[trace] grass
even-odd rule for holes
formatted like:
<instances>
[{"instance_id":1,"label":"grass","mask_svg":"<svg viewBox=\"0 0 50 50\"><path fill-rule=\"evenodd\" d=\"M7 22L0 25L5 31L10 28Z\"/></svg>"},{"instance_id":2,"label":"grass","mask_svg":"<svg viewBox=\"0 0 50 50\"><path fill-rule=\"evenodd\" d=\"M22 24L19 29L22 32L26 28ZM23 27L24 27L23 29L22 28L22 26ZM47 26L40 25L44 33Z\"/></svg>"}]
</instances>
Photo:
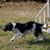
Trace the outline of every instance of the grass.
<instances>
[{"instance_id":1,"label":"grass","mask_svg":"<svg viewBox=\"0 0 50 50\"><path fill-rule=\"evenodd\" d=\"M24 23L27 22L31 20L33 21L34 20L34 17L32 13L35 13L35 12L33 12L33 9L32 9L33 7L32 6L33 6L33 2L31 6L30 3L27 3L27 6L24 4L24 6L26 6L26 7L24 7L22 6L22 7L18 7L17 9L14 9L13 5L12 8L11 7L6 5L8 7L5 7L4 8L2 7L2 8L0 8L0 50L50 50L50 40L47 40L47 41L42 41L42 42L34 42L35 38L34 36L32 36L32 34L29 34L24 37L22 39L17 40L16 39L13 42L10 42L10 40L12 37L14 33L13 32L5 32L2 30L2 26L4 26L6 23L9 23L9 22L20 22L20 23L22 22L23 23L24 22ZM24 12L25 13L25 15L22 14L22 15L18 15L18 13L20 14L19 12L18 13L16 11L18 10L19 11L19 10L22 10L21 13L23 13L23 10L26 11ZM50 39L50 35L48 35L47 33L45 33L48 36L48 39ZM34 8L37 8L37 11L39 7L41 6L41 4L40 5L38 4L40 6ZM29 14L27 10L29 10L30 13ZM32 7L29 9L29 7ZM30 6L28 6L29 4ZM16 12L14 13L14 11ZM23 5L23 4L20 4ZM23 10L22 10L23 7ZM28 8L28 9L25 8ZM37 6L37 4L36 5ZM11 10L11 9L13 9ZM12 11L12 10L14 10ZM30 10L32 10L30 11ZM11 11L9 12L9 11ZM17 5L16 5L17 6ZM20 8L20 9L19 9ZM8 9L8 10L7 10ZM35 10L35 9L34 9ZM26 13L27 12L27 13ZM15 13L16 13L16 14ZM28 13L28 14L27 13ZM16 14L17 14L17 15ZM30 14L31 14L31 15Z\"/></svg>"},{"instance_id":2,"label":"grass","mask_svg":"<svg viewBox=\"0 0 50 50\"><path fill-rule=\"evenodd\" d=\"M32 42L35 40L32 40L36 37L33 38L32 34L29 34L21 39L17 40L19 41L16 40L12 42L10 42L10 40L13 35L13 33L12 32L8 32L0 31L0 50L23 50L21 49L26 50L50 50L50 40L39 42ZM50 35L47 36L50 37ZM2 33L2 34L1 35L1 33Z\"/></svg>"},{"instance_id":3,"label":"grass","mask_svg":"<svg viewBox=\"0 0 50 50\"><path fill-rule=\"evenodd\" d=\"M12 42L10 42L10 40L12 37L14 33L10 32L4 32L1 28L0 31L0 50L50 50L50 40L46 41L38 42L34 43L36 42L33 42L35 38L35 37L31 35L33 34L29 34L21 39L17 40L15 40ZM26 22L30 20L33 20L33 17L28 19L27 21L27 18L21 17L22 18L18 17L15 17L13 20L19 22L22 22L23 24L24 20ZM2 22L0 19L1 23L0 21L0 25L4 24L3 25L5 24L3 23L11 22L12 20L11 20L12 18L10 16L10 22L9 20L9 18L6 22L7 16L4 21L3 19L5 18L2 18ZM50 35L47 34L48 38L50 38ZM19 20L16 20L17 19Z\"/></svg>"}]
</instances>

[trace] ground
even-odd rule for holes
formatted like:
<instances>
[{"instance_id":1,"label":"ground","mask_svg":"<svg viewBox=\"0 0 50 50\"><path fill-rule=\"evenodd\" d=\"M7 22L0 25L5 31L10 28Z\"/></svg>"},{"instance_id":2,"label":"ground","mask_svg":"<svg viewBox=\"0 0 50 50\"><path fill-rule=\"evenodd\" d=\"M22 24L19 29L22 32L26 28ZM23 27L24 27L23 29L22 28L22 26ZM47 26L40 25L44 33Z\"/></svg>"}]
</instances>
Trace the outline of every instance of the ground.
<instances>
[{"instance_id":1,"label":"ground","mask_svg":"<svg viewBox=\"0 0 50 50\"><path fill-rule=\"evenodd\" d=\"M45 4L39 3L33 2L35 3L31 2L33 3L27 2L29 3L24 4L26 3L19 3L21 4L15 3L16 4L12 3L7 4L7 3L0 5L0 50L50 50L50 40L39 42L34 42L35 39L34 35L33 37L31 33L27 35L21 39L17 40L15 40L12 42L10 42L10 40L12 37L14 33L12 32L4 32L2 29L2 28L6 23L13 22L23 22L21 23L25 22L24 23L31 20L34 20L34 18L39 11L44 5ZM47 35L48 39L50 39L50 35L47 34L49 33L43 33ZM35 5L36 5L36 6L35 7Z\"/></svg>"}]
</instances>

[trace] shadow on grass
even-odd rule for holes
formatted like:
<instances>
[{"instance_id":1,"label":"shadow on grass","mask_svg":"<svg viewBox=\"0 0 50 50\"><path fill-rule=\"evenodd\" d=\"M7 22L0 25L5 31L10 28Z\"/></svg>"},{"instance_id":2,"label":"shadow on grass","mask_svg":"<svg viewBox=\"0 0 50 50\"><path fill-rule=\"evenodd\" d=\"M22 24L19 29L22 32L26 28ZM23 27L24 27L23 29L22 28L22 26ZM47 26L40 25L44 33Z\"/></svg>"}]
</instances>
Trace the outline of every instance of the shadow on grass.
<instances>
[{"instance_id":1,"label":"shadow on grass","mask_svg":"<svg viewBox=\"0 0 50 50\"><path fill-rule=\"evenodd\" d=\"M27 44L30 45L50 45L50 39L47 39L49 40L41 41L34 42L34 40L30 41L27 41Z\"/></svg>"}]
</instances>

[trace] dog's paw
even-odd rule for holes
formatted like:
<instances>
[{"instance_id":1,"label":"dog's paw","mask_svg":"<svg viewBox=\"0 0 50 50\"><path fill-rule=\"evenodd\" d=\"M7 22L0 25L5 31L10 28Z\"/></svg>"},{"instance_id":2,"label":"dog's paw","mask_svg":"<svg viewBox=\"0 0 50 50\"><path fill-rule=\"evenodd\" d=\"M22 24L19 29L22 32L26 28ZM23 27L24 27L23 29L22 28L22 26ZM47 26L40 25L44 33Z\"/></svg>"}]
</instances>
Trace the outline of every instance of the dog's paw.
<instances>
[{"instance_id":1,"label":"dog's paw","mask_svg":"<svg viewBox=\"0 0 50 50\"><path fill-rule=\"evenodd\" d=\"M38 42L37 38L36 40L32 41L34 42Z\"/></svg>"},{"instance_id":2,"label":"dog's paw","mask_svg":"<svg viewBox=\"0 0 50 50\"><path fill-rule=\"evenodd\" d=\"M10 42L13 42L15 40L10 40Z\"/></svg>"}]
</instances>

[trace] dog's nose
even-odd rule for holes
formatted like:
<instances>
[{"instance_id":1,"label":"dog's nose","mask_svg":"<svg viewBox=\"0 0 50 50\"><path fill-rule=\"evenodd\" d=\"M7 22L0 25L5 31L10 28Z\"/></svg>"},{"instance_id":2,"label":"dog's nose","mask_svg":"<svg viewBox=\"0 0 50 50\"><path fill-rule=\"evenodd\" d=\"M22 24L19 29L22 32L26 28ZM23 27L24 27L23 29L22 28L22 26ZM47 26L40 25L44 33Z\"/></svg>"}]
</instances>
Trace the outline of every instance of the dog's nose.
<instances>
[{"instance_id":1,"label":"dog's nose","mask_svg":"<svg viewBox=\"0 0 50 50\"><path fill-rule=\"evenodd\" d=\"M5 31L6 31L5 27L1 28Z\"/></svg>"},{"instance_id":2,"label":"dog's nose","mask_svg":"<svg viewBox=\"0 0 50 50\"><path fill-rule=\"evenodd\" d=\"M4 30L5 29L4 25L2 29Z\"/></svg>"}]
</instances>

